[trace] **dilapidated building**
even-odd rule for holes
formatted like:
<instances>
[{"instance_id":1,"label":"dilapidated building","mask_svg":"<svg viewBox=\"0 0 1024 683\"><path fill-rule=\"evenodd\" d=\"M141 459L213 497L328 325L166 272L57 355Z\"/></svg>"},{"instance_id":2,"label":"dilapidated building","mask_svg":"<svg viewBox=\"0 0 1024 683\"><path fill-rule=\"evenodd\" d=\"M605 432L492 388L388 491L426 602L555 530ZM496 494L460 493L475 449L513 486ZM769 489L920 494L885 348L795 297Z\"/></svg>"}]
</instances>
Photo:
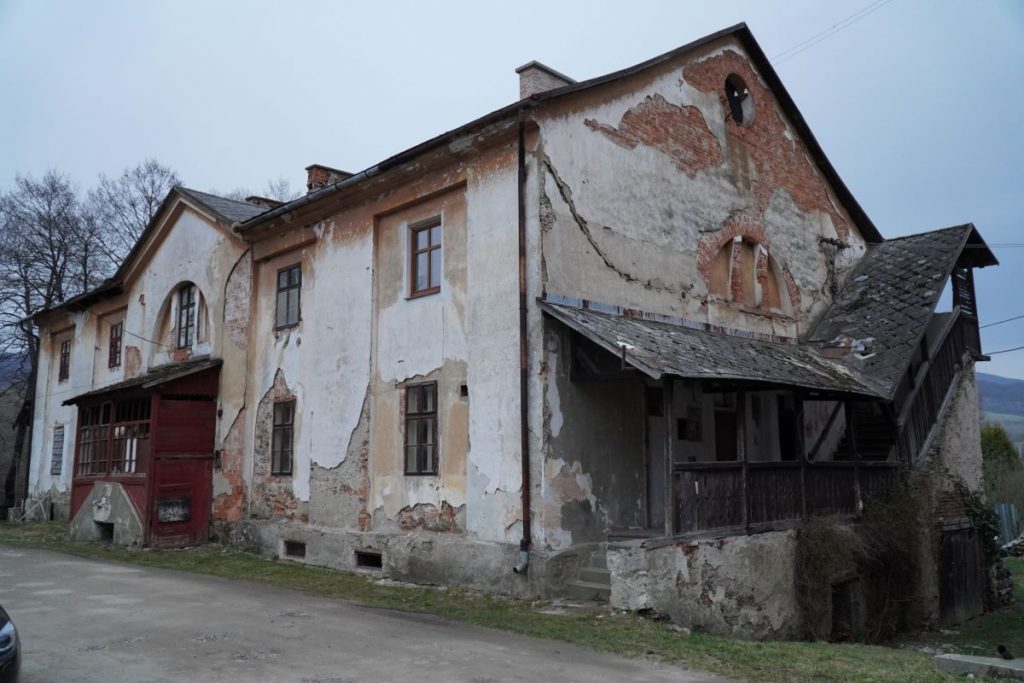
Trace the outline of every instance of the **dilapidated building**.
<instances>
[{"instance_id":1,"label":"dilapidated building","mask_svg":"<svg viewBox=\"0 0 1024 683\"><path fill-rule=\"evenodd\" d=\"M70 519L72 536L149 544L191 544L216 539L269 554L332 567L372 569L399 580L477 587L514 595L599 597L629 609L654 609L709 632L789 636L801 630L794 592L794 530L802 519L826 515L852 520L906 468L933 468L936 555L947 534L972 534L957 487L978 488L981 475L973 365L980 353L972 271L996 262L971 224L886 241L839 178L748 29L740 24L623 71L579 83L537 62L521 66L519 101L357 173L309 166L307 195L283 205L258 198L237 202L182 188L174 190L119 272L101 288L37 315L42 341L32 452L32 491ZM931 617L950 619L975 605L954 604L936 569L930 576Z\"/></svg>"}]
</instances>

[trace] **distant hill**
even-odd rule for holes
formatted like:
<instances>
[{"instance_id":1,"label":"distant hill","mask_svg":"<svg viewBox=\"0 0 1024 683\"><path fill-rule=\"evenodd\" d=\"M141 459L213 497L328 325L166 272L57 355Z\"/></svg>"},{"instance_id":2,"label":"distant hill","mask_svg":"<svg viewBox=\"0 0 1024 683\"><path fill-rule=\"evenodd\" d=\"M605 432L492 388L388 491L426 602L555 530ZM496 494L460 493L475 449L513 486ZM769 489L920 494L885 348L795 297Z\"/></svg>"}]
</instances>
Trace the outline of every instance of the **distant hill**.
<instances>
[{"instance_id":1,"label":"distant hill","mask_svg":"<svg viewBox=\"0 0 1024 683\"><path fill-rule=\"evenodd\" d=\"M1012 379L980 372L976 375L983 420L1002 424L1014 442L1024 442L1024 380Z\"/></svg>"}]
</instances>

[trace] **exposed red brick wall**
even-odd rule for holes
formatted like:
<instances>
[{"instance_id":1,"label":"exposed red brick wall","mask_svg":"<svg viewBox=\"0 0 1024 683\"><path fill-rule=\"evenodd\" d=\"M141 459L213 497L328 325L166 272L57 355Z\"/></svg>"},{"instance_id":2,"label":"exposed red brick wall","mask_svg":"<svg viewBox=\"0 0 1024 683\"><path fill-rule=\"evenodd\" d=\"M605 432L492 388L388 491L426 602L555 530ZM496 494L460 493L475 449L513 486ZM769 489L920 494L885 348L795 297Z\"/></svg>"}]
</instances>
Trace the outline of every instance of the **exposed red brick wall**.
<instances>
[{"instance_id":1,"label":"exposed red brick wall","mask_svg":"<svg viewBox=\"0 0 1024 683\"><path fill-rule=\"evenodd\" d=\"M400 530L405 531L424 530L442 532L461 532L457 519L457 510L445 500L440 509L431 504L418 504L414 506L403 508L400 512L397 520Z\"/></svg>"},{"instance_id":2,"label":"exposed red brick wall","mask_svg":"<svg viewBox=\"0 0 1024 683\"><path fill-rule=\"evenodd\" d=\"M729 144L744 144L757 171L756 177L750 179L758 214L762 216L776 190L785 189L800 209L807 212L820 211L829 215L839 236L844 239L849 233L849 226L836 209L829 196L827 183L815 167L803 143L797 138L787 139L784 121L776 105L773 93L763 85L745 58L734 51L728 50L720 54L685 68L682 75L688 84L703 92L716 94L721 104L720 116L725 120L729 111L724 88L726 78L732 73L739 75L746 83L755 107L752 119L743 126L727 119L726 127Z\"/></svg>"},{"instance_id":3,"label":"exposed red brick wall","mask_svg":"<svg viewBox=\"0 0 1024 683\"><path fill-rule=\"evenodd\" d=\"M936 519L958 519L966 516L966 510L962 496L957 491L947 491L940 494L938 502L936 506L935 515Z\"/></svg>"},{"instance_id":4,"label":"exposed red brick wall","mask_svg":"<svg viewBox=\"0 0 1024 683\"><path fill-rule=\"evenodd\" d=\"M646 145L660 150L675 161L679 170L692 177L700 170L720 164L722 160L722 153L718 140L708 127L699 109L693 106L679 106L669 103L660 95L653 95L646 98L623 115L617 128L588 119L583 122L592 130L598 131L617 144L628 149L633 149L639 145Z\"/></svg>"},{"instance_id":5,"label":"exposed red brick wall","mask_svg":"<svg viewBox=\"0 0 1024 683\"><path fill-rule=\"evenodd\" d=\"M238 414L224 441L221 449L219 474L225 478L230 491L215 496L212 507L211 520L232 522L242 519L245 500L243 470L244 464L242 435L246 412L243 408Z\"/></svg>"}]
</instances>

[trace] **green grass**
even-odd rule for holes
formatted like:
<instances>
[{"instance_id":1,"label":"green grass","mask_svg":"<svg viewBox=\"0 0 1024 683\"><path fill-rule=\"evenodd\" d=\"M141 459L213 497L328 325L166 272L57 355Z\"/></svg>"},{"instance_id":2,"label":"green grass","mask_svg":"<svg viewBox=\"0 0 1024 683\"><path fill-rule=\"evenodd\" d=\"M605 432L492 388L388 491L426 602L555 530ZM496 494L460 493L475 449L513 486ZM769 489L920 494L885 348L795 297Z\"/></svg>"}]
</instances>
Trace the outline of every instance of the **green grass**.
<instances>
[{"instance_id":1,"label":"green grass","mask_svg":"<svg viewBox=\"0 0 1024 683\"><path fill-rule=\"evenodd\" d=\"M570 642L580 646L627 656L646 656L731 677L755 681L936 682L947 680L934 672L930 655L915 647L890 648L877 646L773 641L758 642L700 634L685 634L667 628L664 624L613 611L556 615L536 612L543 603L504 599L466 590L444 590L376 582L372 577L264 558L211 545L183 550L122 548L95 543L67 542L64 527L56 523L17 525L0 524L0 545L48 549L85 557L123 562L141 566L199 573L301 591L316 596L350 600L375 607L433 614L462 622L536 637ZM1011 609L970 622L961 629L915 645L962 652L1001 641L1024 652L1024 607L1019 603ZM1024 561L1015 560L1018 592L1024 592Z\"/></svg>"}]
</instances>

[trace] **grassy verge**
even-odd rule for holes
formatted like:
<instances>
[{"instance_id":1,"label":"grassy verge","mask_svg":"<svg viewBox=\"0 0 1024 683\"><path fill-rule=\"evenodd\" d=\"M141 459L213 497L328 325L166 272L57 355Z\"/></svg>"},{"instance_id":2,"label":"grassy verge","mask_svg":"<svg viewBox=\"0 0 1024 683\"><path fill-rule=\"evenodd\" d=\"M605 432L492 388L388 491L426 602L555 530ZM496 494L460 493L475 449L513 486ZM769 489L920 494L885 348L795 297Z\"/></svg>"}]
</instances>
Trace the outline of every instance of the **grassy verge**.
<instances>
[{"instance_id":1,"label":"grassy verge","mask_svg":"<svg viewBox=\"0 0 1024 683\"><path fill-rule=\"evenodd\" d=\"M378 582L368 576L272 560L215 546L180 550L128 549L93 543L76 543L65 540L64 526L52 523L14 526L0 523L0 545L48 549L85 557L124 562L141 566L193 572L297 590L311 595L350 600L376 607L432 614L463 622L541 638L561 640L589 648L630 656L646 656L736 678L758 681L936 682L945 680L933 671L931 657L920 649L838 644L790 642L756 642L699 634L683 634L656 622L617 612L550 614L537 612L540 603L497 598L472 591L435 589ZM1016 628L1017 639L1024 637L1024 608L1019 604L1010 610L979 620L993 625L972 629L970 624L955 637L963 643L981 643L983 638L999 638L1003 628ZM1024 561L1016 567L1024 577ZM942 634L941 639L950 640L953 634ZM1002 642L1017 642L1006 636Z\"/></svg>"}]
</instances>

